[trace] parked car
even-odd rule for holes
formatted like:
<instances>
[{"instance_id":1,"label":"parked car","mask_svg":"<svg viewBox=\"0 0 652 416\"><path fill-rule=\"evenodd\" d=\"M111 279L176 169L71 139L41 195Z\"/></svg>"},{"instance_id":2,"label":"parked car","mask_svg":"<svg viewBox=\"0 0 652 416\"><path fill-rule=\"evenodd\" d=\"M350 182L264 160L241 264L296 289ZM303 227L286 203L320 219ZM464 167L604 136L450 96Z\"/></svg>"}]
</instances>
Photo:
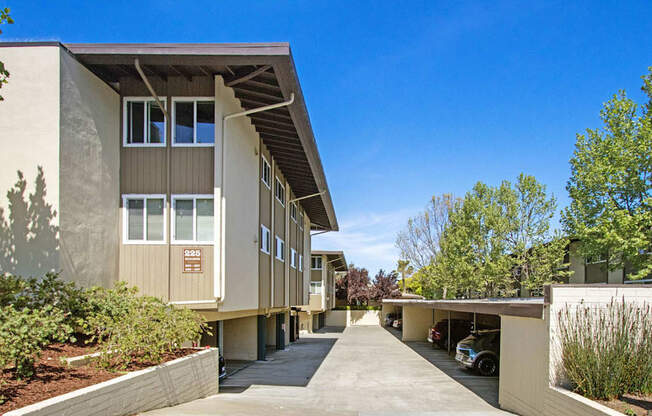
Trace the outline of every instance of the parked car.
<instances>
[{"instance_id":1,"label":"parked car","mask_svg":"<svg viewBox=\"0 0 652 416\"><path fill-rule=\"evenodd\" d=\"M386 315L385 320L385 326L393 326L393 323L397 316L398 315L394 313L390 313Z\"/></svg>"},{"instance_id":2,"label":"parked car","mask_svg":"<svg viewBox=\"0 0 652 416\"><path fill-rule=\"evenodd\" d=\"M219 377L218 377L220 380L226 377L227 372L226 371L225 359L224 358L220 353L219 358Z\"/></svg>"},{"instance_id":3,"label":"parked car","mask_svg":"<svg viewBox=\"0 0 652 416\"><path fill-rule=\"evenodd\" d=\"M427 340L433 344L433 348L436 345L443 349L448 349L448 319L445 319L438 322L430 328ZM452 347L469 335L473 329L473 321L462 319L451 319L451 331Z\"/></svg>"},{"instance_id":4,"label":"parked car","mask_svg":"<svg viewBox=\"0 0 652 416\"><path fill-rule=\"evenodd\" d=\"M398 329L402 329L402 319L403 318L399 317L398 318L394 320L392 325L393 327Z\"/></svg>"},{"instance_id":5,"label":"parked car","mask_svg":"<svg viewBox=\"0 0 652 416\"><path fill-rule=\"evenodd\" d=\"M495 329L491 330L483 330L475 332L462 340L457 344L455 360L464 367L478 371L482 376L494 376L498 374L499 368L500 342L500 329Z\"/></svg>"}]
</instances>

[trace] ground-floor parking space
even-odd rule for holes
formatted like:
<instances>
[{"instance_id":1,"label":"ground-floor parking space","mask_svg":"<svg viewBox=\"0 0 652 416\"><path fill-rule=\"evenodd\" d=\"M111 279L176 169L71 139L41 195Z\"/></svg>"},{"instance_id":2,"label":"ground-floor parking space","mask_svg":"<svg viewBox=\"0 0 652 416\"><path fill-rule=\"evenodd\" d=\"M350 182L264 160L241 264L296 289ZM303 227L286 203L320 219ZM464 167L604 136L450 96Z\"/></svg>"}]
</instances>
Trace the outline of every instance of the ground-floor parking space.
<instances>
[{"instance_id":1,"label":"ground-floor parking space","mask_svg":"<svg viewBox=\"0 0 652 416\"><path fill-rule=\"evenodd\" d=\"M249 363L222 382L220 394L171 408L152 411L147 415L236 415L281 414L285 415L400 414L468 415L491 415L508 414L492 406L492 401L487 399L495 389L492 385L496 380L483 380L472 383L452 367L453 363L418 343L405 344L391 332L378 326L354 326L343 329L324 328L316 333L302 336L300 340L284 350L269 354L268 361Z\"/></svg>"}]
</instances>

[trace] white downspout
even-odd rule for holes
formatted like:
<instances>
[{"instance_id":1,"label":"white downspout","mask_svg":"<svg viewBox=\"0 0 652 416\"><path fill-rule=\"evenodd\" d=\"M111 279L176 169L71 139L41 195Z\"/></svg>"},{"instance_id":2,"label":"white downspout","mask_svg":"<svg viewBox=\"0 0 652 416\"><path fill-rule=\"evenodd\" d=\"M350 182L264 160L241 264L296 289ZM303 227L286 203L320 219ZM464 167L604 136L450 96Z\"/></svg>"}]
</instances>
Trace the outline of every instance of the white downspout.
<instances>
[{"instance_id":1,"label":"white downspout","mask_svg":"<svg viewBox=\"0 0 652 416\"><path fill-rule=\"evenodd\" d=\"M222 120L221 161L221 182L220 187L221 191L220 206L219 231L220 245L219 264L214 271L214 294L217 299L222 302L225 300L225 221L226 217L225 212L226 202L225 204L226 187L226 167L225 163L226 143L227 136L226 131L226 122L231 119L290 105L294 102L295 95L291 92L289 100L282 102L244 111L234 113L223 116Z\"/></svg>"}]
</instances>

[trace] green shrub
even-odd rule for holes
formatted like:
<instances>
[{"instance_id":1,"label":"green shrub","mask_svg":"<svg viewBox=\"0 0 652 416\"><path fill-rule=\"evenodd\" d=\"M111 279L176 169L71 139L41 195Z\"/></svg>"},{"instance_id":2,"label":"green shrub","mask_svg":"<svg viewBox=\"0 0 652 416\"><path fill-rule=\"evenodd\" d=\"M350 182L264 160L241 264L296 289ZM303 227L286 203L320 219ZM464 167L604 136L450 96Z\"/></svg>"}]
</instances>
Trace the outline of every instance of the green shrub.
<instances>
[{"instance_id":1,"label":"green shrub","mask_svg":"<svg viewBox=\"0 0 652 416\"><path fill-rule=\"evenodd\" d=\"M356 305L349 305L345 306L338 306L332 309L335 310L381 310L380 306L357 305Z\"/></svg>"},{"instance_id":2,"label":"green shrub","mask_svg":"<svg viewBox=\"0 0 652 416\"><path fill-rule=\"evenodd\" d=\"M570 382L573 390L589 398L608 400L628 393L641 394L652 394L652 312L649 305L627 303L623 302L613 301L604 308L585 306L567 307L559 313L558 320L560 332L561 363L564 374Z\"/></svg>"},{"instance_id":3,"label":"green shrub","mask_svg":"<svg viewBox=\"0 0 652 416\"><path fill-rule=\"evenodd\" d=\"M74 325L78 319L83 318L85 303L84 290L76 287L75 283L62 281L58 273L47 273L41 278L30 278L26 279L18 276L6 275L0 277L0 307L12 305L19 310L26 308L34 310L50 306L62 312L68 325Z\"/></svg>"},{"instance_id":4,"label":"green shrub","mask_svg":"<svg viewBox=\"0 0 652 416\"><path fill-rule=\"evenodd\" d=\"M114 289L93 288L87 295L86 318L83 322L84 333L90 336L89 342L97 341L103 353L100 359L100 364L108 368L125 368L132 362L159 362L164 354L179 349L184 342L197 340L202 332L207 328L196 313L187 309L181 309L164 303L156 298L145 296L138 296L136 288L128 288L124 282L119 282Z\"/></svg>"},{"instance_id":5,"label":"green shrub","mask_svg":"<svg viewBox=\"0 0 652 416\"><path fill-rule=\"evenodd\" d=\"M73 329L65 323L64 313L49 304L40 309L33 310L26 308L18 310L12 305L0 307L0 369L12 364L15 368L16 379L30 378L34 373L34 362L38 358L43 347L55 341L64 342L69 339Z\"/></svg>"}]
</instances>

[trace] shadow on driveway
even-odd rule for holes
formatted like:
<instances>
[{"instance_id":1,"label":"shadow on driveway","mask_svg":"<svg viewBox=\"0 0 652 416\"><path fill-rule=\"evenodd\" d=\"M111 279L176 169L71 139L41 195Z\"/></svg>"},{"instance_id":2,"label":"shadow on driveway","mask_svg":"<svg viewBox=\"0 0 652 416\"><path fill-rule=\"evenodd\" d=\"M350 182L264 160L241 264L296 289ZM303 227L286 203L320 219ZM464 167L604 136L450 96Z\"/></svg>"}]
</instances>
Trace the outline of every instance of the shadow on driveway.
<instances>
[{"instance_id":1,"label":"shadow on driveway","mask_svg":"<svg viewBox=\"0 0 652 416\"><path fill-rule=\"evenodd\" d=\"M303 335L299 340L291 344L284 350L279 350L269 353L265 361L256 361L227 363L227 371L228 377L220 383L220 392L233 393L239 393L244 391L252 385L292 386L303 387L307 385L334 345L343 329L326 327L321 329L315 333Z\"/></svg>"},{"instance_id":2,"label":"shadow on driveway","mask_svg":"<svg viewBox=\"0 0 652 416\"><path fill-rule=\"evenodd\" d=\"M431 343L425 341L401 341L426 360L431 364L481 398L486 402L495 408L499 408L498 401L498 377L484 377L462 367L444 350L437 347L433 347ZM398 339L401 340L401 331L394 328L384 328Z\"/></svg>"}]
</instances>

